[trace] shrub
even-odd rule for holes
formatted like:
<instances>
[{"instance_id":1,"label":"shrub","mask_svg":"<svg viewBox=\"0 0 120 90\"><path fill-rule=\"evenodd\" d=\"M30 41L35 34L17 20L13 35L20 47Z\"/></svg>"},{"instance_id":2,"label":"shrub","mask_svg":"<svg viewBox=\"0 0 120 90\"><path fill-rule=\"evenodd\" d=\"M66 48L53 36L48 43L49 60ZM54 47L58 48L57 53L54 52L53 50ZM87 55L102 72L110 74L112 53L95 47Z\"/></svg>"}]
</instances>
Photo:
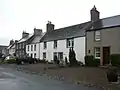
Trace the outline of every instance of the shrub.
<instances>
[{"instance_id":1,"label":"shrub","mask_svg":"<svg viewBox=\"0 0 120 90\"><path fill-rule=\"evenodd\" d=\"M111 57L111 64L114 66L120 67L120 54L112 54Z\"/></svg>"},{"instance_id":2,"label":"shrub","mask_svg":"<svg viewBox=\"0 0 120 90\"><path fill-rule=\"evenodd\" d=\"M94 56L90 55L92 56L85 56L85 65L88 66L96 66L100 65L100 59L95 59Z\"/></svg>"},{"instance_id":3,"label":"shrub","mask_svg":"<svg viewBox=\"0 0 120 90\"><path fill-rule=\"evenodd\" d=\"M39 63L46 63L46 60L44 59L40 60L39 59Z\"/></svg>"},{"instance_id":4,"label":"shrub","mask_svg":"<svg viewBox=\"0 0 120 90\"><path fill-rule=\"evenodd\" d=\"M76 66L77 64L76 55L74 49L73 51L73 47L72 50L70 47L69 52L69 61L71 66Z\"/></svg>"},{"instance_id":5,"label":"shrub","mask_svg":"<svg viewBox=\"0 0 120 90\"><path fill-rule=\"evenodd\" d=\"M5 60L5 63L11 64L16 63L16 60L14 59L7 59L9 60Z\"/></svg>"}]
</instances>

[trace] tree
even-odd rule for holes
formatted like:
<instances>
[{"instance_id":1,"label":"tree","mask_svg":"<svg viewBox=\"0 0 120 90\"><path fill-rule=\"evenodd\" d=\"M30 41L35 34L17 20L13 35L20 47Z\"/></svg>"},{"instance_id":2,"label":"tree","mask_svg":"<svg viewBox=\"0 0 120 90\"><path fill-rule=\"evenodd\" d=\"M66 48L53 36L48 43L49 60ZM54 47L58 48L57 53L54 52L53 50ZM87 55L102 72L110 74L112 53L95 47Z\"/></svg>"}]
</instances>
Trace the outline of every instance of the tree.
<instances>
[{"instance_id":1,"label":"tree","mask_svg":"<svg viewBox=\"0 0 120 90\"><path fill-rule=\"evenodd\" d=\"M68 64L67 57L65 57L65 64L67 65Z\"/></svg>"},{"instance_id":2,"label":"tree","mask_svg":"<svg viewBox=\"0 0 120 90\"><path fill-rule=\"evenodd\" d=\"M71 66L76 66L77 64L76 55L74 50L72 49L74 48L70 48L69 51L69 61Z\"/></svg>"}]
</instances>

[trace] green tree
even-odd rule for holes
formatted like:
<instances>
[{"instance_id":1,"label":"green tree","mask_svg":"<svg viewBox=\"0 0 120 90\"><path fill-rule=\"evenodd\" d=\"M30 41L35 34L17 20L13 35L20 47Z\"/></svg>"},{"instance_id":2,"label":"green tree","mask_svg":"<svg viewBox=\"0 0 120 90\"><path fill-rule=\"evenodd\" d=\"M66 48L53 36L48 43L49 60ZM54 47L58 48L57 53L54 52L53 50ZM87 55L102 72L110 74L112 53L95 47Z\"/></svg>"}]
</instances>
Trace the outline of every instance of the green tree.
<instances>
[{"instance_id":1,"label":"green tree","mask_svg":"<svg viewBox=\"0 0 120 90\"><path fill-rule=\"evenodd\" d=\"M76 55L74 50L72 49L74 48L70 48L69 51L69 61L71 66L76 66L77 64Z\"/></svg>"}]
</instances>

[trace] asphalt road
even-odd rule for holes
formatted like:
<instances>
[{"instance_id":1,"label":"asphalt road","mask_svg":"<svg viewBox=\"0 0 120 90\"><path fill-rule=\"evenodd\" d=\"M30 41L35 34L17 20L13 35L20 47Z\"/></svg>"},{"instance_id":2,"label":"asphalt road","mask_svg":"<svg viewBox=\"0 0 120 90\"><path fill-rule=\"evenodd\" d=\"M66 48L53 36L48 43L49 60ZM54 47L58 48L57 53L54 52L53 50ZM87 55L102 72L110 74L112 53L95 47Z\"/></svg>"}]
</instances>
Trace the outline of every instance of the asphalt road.
<instances>
[{"instance_id":1,"label":"asphalt road","mask_svg":"<svg viewBox=\"0 0 120 90\"><path fill-rule=\"evenodd\" d=\"M71 83L66 83L64 82L51 79L50 80L47 76L43 76L31 74L25 73L10 69L11 68L6 68L0 67L0 90L97 90L95 89L94 89L78 85L70 84Z\"/></svg>"}]
</instances>

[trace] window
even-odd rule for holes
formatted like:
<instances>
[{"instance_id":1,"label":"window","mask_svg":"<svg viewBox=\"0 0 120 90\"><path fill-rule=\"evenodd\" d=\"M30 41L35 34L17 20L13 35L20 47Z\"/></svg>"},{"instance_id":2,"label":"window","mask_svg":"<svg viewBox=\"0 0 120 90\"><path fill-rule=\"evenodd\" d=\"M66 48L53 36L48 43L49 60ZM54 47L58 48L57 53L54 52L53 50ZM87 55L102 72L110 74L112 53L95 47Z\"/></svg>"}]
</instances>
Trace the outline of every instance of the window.
<instances>
[{"instance_id":1,"label":"window","mask_svg":"<svg viewBox=\"0 0 120 90\"><path fill-rule=\"evenodd\" d=\"M44 52L43 55L43 59L46 59L46 52Z\"/></svg>"},{"instance_id":2,"label":"window","mask_svg":"<svg viewBox=\"0 0 120 90\"><path fill-rule=\"evenodd\" d=\"M23 46L22 48L24 48L24 44L25 43L22 44Z\"/></svg>"},{"instance_id":3,"label":"window","mask_svg":"<svg viewBox=\"0 0 120 90\"><path fill-rule=\"evenodd\" d=\"M31 52L31 57L32 59L33 55Z\"/></svg>"},{"instance_id":4,"label":"window","mask_svg":"<svg viewBox=\"0 0 120 90\"><path fill-rule=\"evenodd\" d=\"M63 60L63 52L58 52L58 60Z\"/></svg>"},{"instance_id":5,"label":"window","mask_svg":"<svg viewBox=\"0 0 120 90\"><path fill-rule=\"evenodd\" d=\"M33 45L31 45L31 51L33 51Z\"/></svg>"},{"instance_id":6,"label":"window","mask_svg":"<svg viewBox=\"0 0 120 90\"><path fill-rule=\"evenodd\" d=\"M95 31L95 41L100 41L100 31Z\"/></svg>"},{"instance_id":7,"label":"window","mask_svg":"<svg viewBox=\"0 0 120 90\"><path fill-rule=\"evenodd\" d=\"M47 42L44 42L44 49L48 48L47 47Z\"/></svg>"},{"instance_id":8,"label":"window","mask_svg":"<svg viewBox=\"0 0 120 90\"><path fill-rule=\"evenodd\" d=\"M66 42L67 47L66 45L67 48L72 47L74 47L74 39L67 39L67 44Z\"/></svg>"},{"instance_id":9,"label":"window","mask_svg":"<svg viewBox=\"0 0 120 90\"><path fill-rule=\"evenodd\" d=\"M28 52L29 50L29 44L28 46Z\"/></svg>"},{"instance_id":10,"label":"window","mask_svg":"<svg viewBox=\"0 0 120 90\"><path fill-rule=\"evenodd\" d=\"M19 44L19 49L21 49L21 44Z\"/></svg>"},{"instance_id":11,"label":"window","mask_svg":"<svg viewBox=\"0 0 120 90\"><path fill-rule=\"evenodd\" d=\"M96 59L100 59L100 47L95 47L95 57Z\"/></svg>"},{"instance_id":12,"label":"window","mask_svg":"<svg viewBox=\"0 0 120 90\"><path fill-rule=\"evenodd\" d=\"M53 55L54 60L55 60L55 56L57 56L58 60L63 60L63 52L54 52Z\"/></svg>"},{"instance_id":13,"label":"window","mask_svg":"<svg viewBox=\"0 0 120 90\"><path fill-rule=\"evenodd\" d=\"M36 45L34 45L34 51L36 51Z\"/></svg>"},{"instance_id":14,"label":"window","mask_svg":"<svg viewBox=\"0 0 120 90\"><path fill-rule=\"evenodd\" d=\"M36 53L34 53L34 58L36 58Z\"/></svg>"},{"instance_id":15,"label":"window","mask_svg":"<svg viewBox=\"0 0 120 90\"><path fill-rule=\"evenodd\" d=\"M57 40L55 40L54 43L54 48L57 48Z\"/></svg>"}]
</instances>

